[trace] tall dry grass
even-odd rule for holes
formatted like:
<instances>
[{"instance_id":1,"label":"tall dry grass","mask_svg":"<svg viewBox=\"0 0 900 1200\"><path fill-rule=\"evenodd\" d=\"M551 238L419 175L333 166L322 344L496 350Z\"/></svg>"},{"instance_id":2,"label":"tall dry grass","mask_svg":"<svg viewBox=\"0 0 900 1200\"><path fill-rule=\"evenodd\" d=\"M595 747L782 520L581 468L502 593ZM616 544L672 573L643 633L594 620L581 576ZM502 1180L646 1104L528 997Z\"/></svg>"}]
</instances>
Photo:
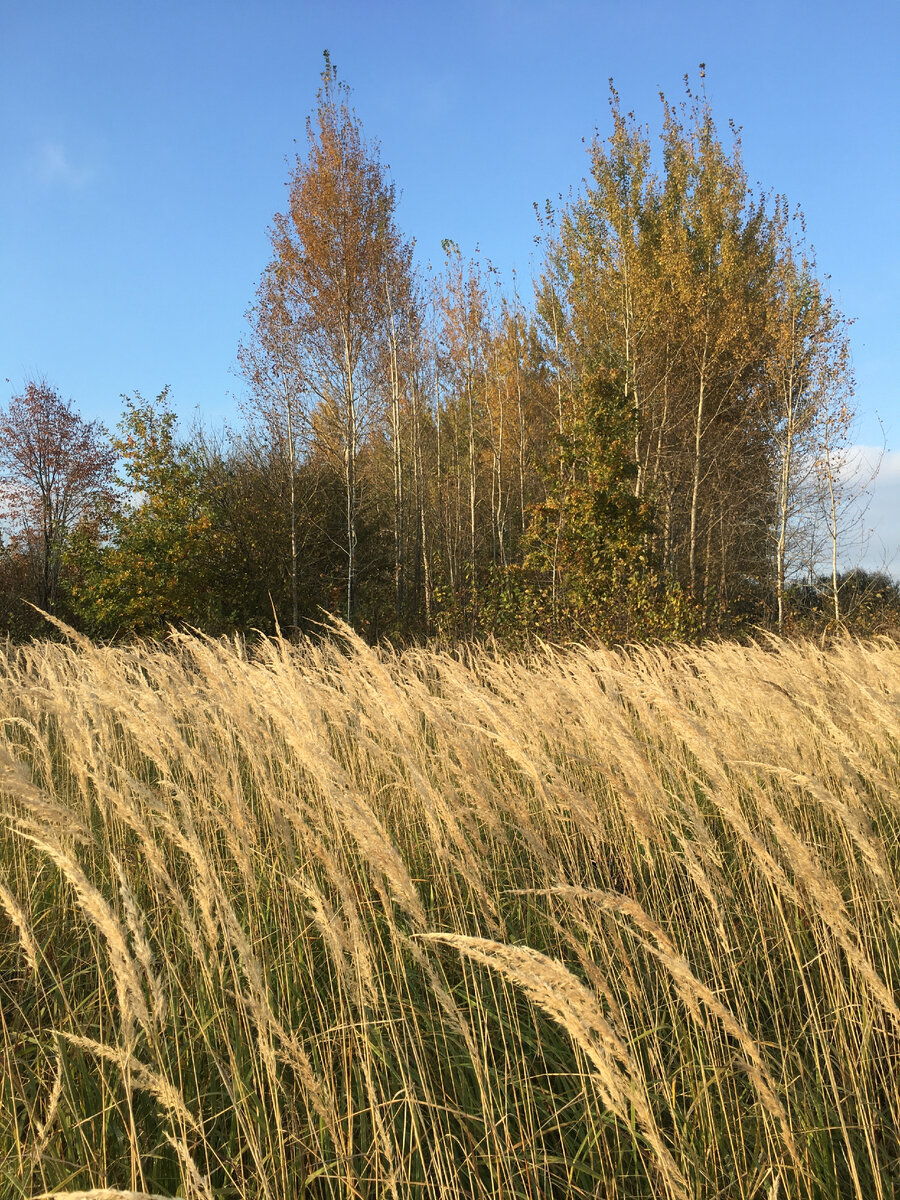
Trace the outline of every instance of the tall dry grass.
<instances>
[{"instance_id":1,"label":"tall dry grass","mask_svg":"<svg viewBox=\"0 0 900 1200\"><path fill-rule=\"evenodd\" d=\"M374 652L342 630L325 645L241 644L174 636L167 644L98 648L78 639L8 651L0 660L0 1197L121 1192L199 1198L399 1197L846 1197L886 1199L900 1192L900 1048L898 890L900 647L892 641L674 649L545 651L513 659L489 653Z\"/></svg>"}]
</instances>

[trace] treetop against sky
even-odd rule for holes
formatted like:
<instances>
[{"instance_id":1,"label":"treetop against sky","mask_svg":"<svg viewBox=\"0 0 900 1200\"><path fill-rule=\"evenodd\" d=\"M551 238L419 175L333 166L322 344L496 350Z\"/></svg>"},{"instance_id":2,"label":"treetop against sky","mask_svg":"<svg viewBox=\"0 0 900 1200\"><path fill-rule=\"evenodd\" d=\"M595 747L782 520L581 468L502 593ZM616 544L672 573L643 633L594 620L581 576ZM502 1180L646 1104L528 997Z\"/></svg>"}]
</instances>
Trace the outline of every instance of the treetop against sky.
<instances>
[{"instance_id":1,"label":"treetop against sky","mask_svg":"<svg viewBox=\"0 0 900 1200\"><path fill-rule=\"evenodd\" d=\"M895 50L900 34L900 13L892 2L759 4L753 9L722 3L588 3L575 0L468 0L450 5L403 2L378 7L356 0L329 5L269 0L251 6L232 0L164 0L152 6L123 5L107 0L38 0L0 14L0 260L0 375L17 391L29 376L46 376L90 418L116 422L122 392L154 394L168 383L179 411L216 422L233 415L245 388L234 366L248 307L268 255L267 227L284 206L287 166L314 102L325 47L348 83L368 137L378 140L400 194L397 216L422 265L441 258L440 240L451 236L467 254L478 248L498 267L505 287L530 295L536 227L533 207L577 187L589 168L583 142L609 131L608 80L613 77L623 104L656 133L663 117L658 92L680 101L684 76L705 61L707 93L721 129L730 117L741 127L745 168L759 190L781 192L806 212L808 235L839 304L850 319L861 446L879 445L882 419L890 449L900 434L897 276L900 250L895 210L900 172L894 146L900 109ZM900 538L900 459L887 454L869 522L878 528L866 562L892 561Z\"/></svg>"}]
</instances>

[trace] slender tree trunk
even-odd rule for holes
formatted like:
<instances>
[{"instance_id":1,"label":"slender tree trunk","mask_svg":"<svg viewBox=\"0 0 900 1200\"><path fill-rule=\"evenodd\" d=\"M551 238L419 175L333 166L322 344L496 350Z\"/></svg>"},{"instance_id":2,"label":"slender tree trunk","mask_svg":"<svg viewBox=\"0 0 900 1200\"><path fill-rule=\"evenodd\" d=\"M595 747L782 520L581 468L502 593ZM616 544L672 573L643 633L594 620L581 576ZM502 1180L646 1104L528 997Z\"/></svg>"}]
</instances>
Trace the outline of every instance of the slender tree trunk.
<instances>
[{"instance_id":1,"label":"slender tree trunk","mask_svg":"<svg viewBox=\"0 0 900 1200\"><path fill-rule=\"evenodd\" d=\"M713 521L711 517L707 525L705 549L704 554L703 577L703 591L705 596L709 595L710 590L711 568L711 552L713 532Z\"/></svg>"},{"instance_id":2,"label":"slender tree trunk","mask_svg":"<svg viewBox=\"0 0 900 1200\"><path fill-rule=\"evenodd\" d=\"M423 576L422 586L425 614L425 633L429 634L431 626L432 594L432 584L428 546L428 526L426 514L426 476L423 445L422 414L422 396L418 381L418 376L413 377L413 436L412 455L414 478L413 483L415 495L418 550L416 563L421 562ZM440 487L440 471L438 466L437 479L437 486Z\"/></svg>"},{"instance_id":3,"label":"slender tree trunk","mask_svg":"<svg viewBox=\"0 0 900 1200\"><path fill-rule=\"evenodd\" d=\"M663 529L663 544L662 561L670 571L673 567L673 542L674 504L673 489L671 481L667 476L666 483Z\"/></svg>"},{"instance_id":4,"label":"slender tree trunk","mask_svg":"<svg viewBox=\"0 0 900 1200\"><path fill-rule=\"evenodd\" d=\"M403 481L399 381L399 370L395 321L389 286L385 286L390 328L389 348L391 381L391 425L394 495L394 550L395 608L397 619L401 618L404 605L405 582L404 577Z\"/></svg>"},{"instance_id":5,"label":"slender tree trunk","mask_svg":"<svg viewBox=\"0 0 900 1200\"><path fill-rule=\"evenodd\" d=\"M515 367L517 414L519 436L518 453L519 513L520 517L520 534L524 536L526 523L525 487L524 478L525 474L526 432L522 395L519 355L518 324L516 325Z\"/></svg>"},{"instance_id":6,"label":"slender tree trunk","mask_svg":"<svg viewBox=\"0 0 900 1200\"><path fill-rule=\"evenodd\" d=\"M555 628L558 622L559 596L559 583L558 560L564 525L564 499L561 498L558 514L557 527L554 545L552 563L551 608Z\"/></svg>"},{"instance_id":7,"label":"slender tree trunk","mask_svg":"<svg viewBox=\"0 0 900 1200\"><path fill-rule=\"evenodd\" d=\"M690 518L689 551L689 575L691 591L696 595L697 575L697 539L700 483L701 479L703 426L706 383L706 360L707 350L705 345L701 366L695 423Z\"/></svg>"},{"instance_id":8,"label":"slender tree trunk","mask_svg":"<svg viewBox=\"0 0 900 1200\"><path fill-rule=\"evenodd\" d=\"M492 561L495 567L498 563L505 568L504 519L502 464L504 429L504 411L499 363L495 361L495 378L497 401L497 415L496 420L488 404L488 415L490 430L492 457L492 494L491 499L492 521ZM487 368L485 368L485 389L487 394L488 383Z\"/></svg>"},{"instance_id":9,"label":"slender tree trunk","mask_svg":"<svg viewBox=\"0 0 900 1200\"><path fill-rule=\"evenodd\" d=\"M557 372L557 413L558 433L561 443L564 433L564 426L562 380L562 366L560 353L556 301L554 295L553 314L554 344ZM560 443L559 456L559 477L562 482L564 470L562 447Z\"/></svg>"},{"instance_id":10,"label":"slender tree trunk","mask_svg":"<svg viewBox=\"0 0 900 1200\"><path fill-rule=\"evenodd\" d=\"M641 427L637 381L637 369L635 361L635 340L632 335L634 323L633 310L633 301L627 251L623 248L623 313L625 348L625 372L624 399L627 408L630 401L634 423L634 457L636 468L634 494L636 498L640 498L643 492L644 480L640 450Z\"/></svg>"},{"instance_id":11,"label":"slender tree trunk","mask_svg":"<svg viewBox=\"0 0 900 1200\"><path fill-rule=\"evenodd\" d=\"M826 444L825 449L827 486L828 492L828 505L829 533L831 545L831 582L833 615L836 627L840 626L841 620L838 579L838 499L834 479L834 473L830 447Z\"/></svg>"},{"instance_id":12,"label":"slender tree trunk","mask_svg":"<svg viewBox=\"0 0 900 1200\"><path fill-rule=\"evenodd\" d=\"M783 440L778 490L778 529L776 547L776 574L777 620L779 634L783 632L785 617L785 588L787 528L790 509L790 487L795 431L794 375L791 370L786 386L787 416Z\"/></svg>"},{"instance_id":13,"label":"slender tree trunk","mask_svg":"<svg viewBox=\"0 0 900 1200\"><path fill-rule=\"evenodd\" d=\"M289 482L290 524L291 554L291 588L292 610L292 627L295 632L298 625L298 557L296 511L296 474L295 445L291 403L288 397L287 407Z\"/></svg>"},{"instance_id":14,"label":"slender tree trunk","mask_svg":"<svg viewBox=\"0 0 900 1200\"><path fill-rule=\"evenodd\" d=\"M473 399L471 375L467 378L466 389L467 411L468 455L469 515L469 542L471 608L474 613L477 584L476 559L476 470L474 400Z\"/></svg>"},{"instance_id":15,"label":"slender tree trunk","mask_svg":"<svg viewBox=\"0 0 900 1200\"><path fill-rule=\"evenodd\" d=\"M53 562L54 554L54 543L52 519L49 515L48 507L45 503L44 519L42 535L43 547L41 570L42 577L40 605L52 614L55 610L55 595Z\"/></svg>"},{"instance_id":16,"label":"slender tree trunk","mask_svg":"<svg viewBox=\"0 0 900 1200\"><path fill-rule=\"evenodd\" d=\"M346 422L345 473L347 553L348 557L346 599L347 623L352 625L356 616L357 598L357 528L358 505L356 465L358 437L356 400L349 343L345 340L346 396Z\"/></svg>"},{"instance_id":17,"label":"slender tree trunk","mask_svg":"<svg viewBox=\"0 0 900 1200\"><path fill-rule=\"evenodd\" d=\"M663 383L663 400L662 411L659 417L651 482L654 496L659 500L664 438L667 430L669 402L668 365L666 365L666 373ZM666 474L666 503L660 550L661 561L667 565L670 561L672 514L671 488ZM666 355L666 364L668 364L668 345Z\"/></svg>"},{"instance_id":18,"label":"slender tree trunk","mask_svg":"<svg viewBox=\"0 0 900 1200\"><path fill-rule=\"evenodd\" d=\"M498 508L497 513L497 531L499 546L499 556L501 568L505 571L506 567L505 534L506 506L503 493L502 460L505 426L505 415L501 383L498 372L498 390L499 424L496 457L497 489Z\"/></svg>"},{"instance_id":19,"label":"slender tree trunk","mask_svg":"<svg viewBox=\"0 0 900 1200\"><path fill-rule=\"evenodd\" d=\"M560 442L558 452L558 464L560 495L557 528L552 561L551 604L554 626L557 624L559 599L558 560L564 521L564 498L562 494L562 486L564 475L564 457L562 440L564 435L564 423L561 357L560 353L556 298L554 294L553 313L554 347L557 367L557 425Z\"/></svg>"},{"instance_id":20,"label":"slender tree trunk","mask_svg":"<svg viewBox=\"0 0 900 1200\"><path fill-rule=\"evenodd\" d=\"M724 510L720 509L719 525L720 543L719 602L719 624L721 625L722 616L727 606L728 584L727 559L728 551Z\"/></svg>"}]
</instances>

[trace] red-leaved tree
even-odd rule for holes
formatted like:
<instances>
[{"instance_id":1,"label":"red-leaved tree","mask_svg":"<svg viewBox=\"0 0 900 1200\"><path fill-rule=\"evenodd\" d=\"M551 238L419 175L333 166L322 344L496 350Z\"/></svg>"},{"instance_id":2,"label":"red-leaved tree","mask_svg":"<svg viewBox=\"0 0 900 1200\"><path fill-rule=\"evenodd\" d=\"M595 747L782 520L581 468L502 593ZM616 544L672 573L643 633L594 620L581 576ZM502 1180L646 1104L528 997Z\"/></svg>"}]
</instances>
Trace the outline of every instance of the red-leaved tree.
<instances>
[{"instance_id":1,"label":"red-leaved tree","mask_svg":"<svg viewBox=\"0 0 900 1200\"><path fill-rule=\"evenodd\" d=\"M116 457L102 424L84 421L46 380L29 380L22 394L13 396L6 410L0 413L0 514L12 546L29 564L34 601L51 613L56 606L63 552L68 534L85 522L94 520L115 491L113 471Z\"/></svg>"}]
</instances>

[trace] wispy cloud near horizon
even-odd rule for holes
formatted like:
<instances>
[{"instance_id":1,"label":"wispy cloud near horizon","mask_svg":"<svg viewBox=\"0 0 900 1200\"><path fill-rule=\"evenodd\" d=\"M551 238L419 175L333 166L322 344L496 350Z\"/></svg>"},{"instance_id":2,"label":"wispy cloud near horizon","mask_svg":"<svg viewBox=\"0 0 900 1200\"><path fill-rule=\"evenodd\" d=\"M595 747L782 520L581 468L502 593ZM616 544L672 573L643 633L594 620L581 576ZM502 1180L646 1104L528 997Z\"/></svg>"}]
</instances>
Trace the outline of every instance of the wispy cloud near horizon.
<instances>
[{"instance_id":1,"label":"wispy cloud near horizon","mask_svg":"<svg viewBox=\"0 0 900 1200\"><path fill-rule=\"evenodd\" d=\"M859 527L852 532L843 550L847 566L858 565L870 570L885 570L900 580L900 451L887 450L882 446L858 444L849 449L842 477L847 488L850 511L858 513Z\"/></svg>"},{"instance_id":2,"label":"wispy cloud near horizon","mask_svg":"<svg viewBox=\"0 0 900 1200\"><path fill-rule=\"evenodd\" d=\"M32 175L42 184L49 187L59 186L72 190L81 190L87 186L93 178L94 172L90 167L78 162L59 141L48 140L41 143L36 149L31 160Z\"/></svg>"},{"instance_id":3,"label":"wispy cloud near horizon","mask_svg":"<svg viewBox=\"0 0 900 1200\"><path fill-rule=\"evenodd\" d=\"M856 443L849 446L838 456L837 475L844 484L849 485L865 486L870 483L900 480L900 451L890 450L884 445Z\"/></svg>"}]
</instances>

